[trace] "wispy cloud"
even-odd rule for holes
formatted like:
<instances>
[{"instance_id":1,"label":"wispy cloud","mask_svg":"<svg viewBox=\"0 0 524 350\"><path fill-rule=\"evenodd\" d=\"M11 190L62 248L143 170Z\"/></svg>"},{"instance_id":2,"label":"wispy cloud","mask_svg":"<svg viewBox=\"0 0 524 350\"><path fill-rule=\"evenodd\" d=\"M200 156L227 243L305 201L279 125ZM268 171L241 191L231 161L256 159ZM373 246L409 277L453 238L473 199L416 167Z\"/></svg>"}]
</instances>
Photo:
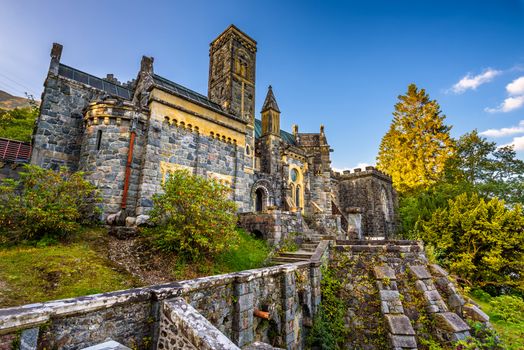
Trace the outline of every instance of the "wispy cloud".
<instances>
[{"instance_id":1,"label":"wispy cloud","mask_svg":"<svg viewBox=\"0 0 524 350\"><path fill-rule=\"evenodd\" d=\"M461 94L469 90L476 90L480 86L493 80L494 78L503 72L498 70L488 68L480 74L474 76L469 73L465 76L458 82L451 87L450 91L456 94Z\"/></svg>"},{"instance_id":2,"label":"wispy cloud","mask_svg":"<svg viewBox=\"0 0 524 350\"><path fill-rule=\"evenodd\" d=\"M495 129L489 129L479 133L479 134L483 136L496 138L505 137L518 134L524 134L524 120L521 120L518 125L519 126L514 126L505 128Z\"/></svg>"},{"instance_id":3,"label":"wispy cloud","mask_svg":"<svg viewBox=\"0 0 524 350\"><path fill-rule=\"evenodd\" d=\"M485 108L485 111L491 113L497 113L501 112L504 113L510 112L519 108L523 106L524 104L524 96L519 96L515 97L509 97L504 100L498 107L494 108L488 108L490 107Z\"/></svg>"},{"instance_id":4,"label":"wispy cloud","mask_svg":"<svg viewBox=\"0 0 524 350\"><path fill-rule=\"evenodd\" d=\"M514 137L512 141L510 143L500 146L501 147L509 146L513 146L516 152L517 151L524 151L524 136L520 136L518 137Z\"/></svg>"},{"instance_id":5,"label":"wispy cloud","mask_svg":"<svg viewBox=\"0 0 524 350\"><path fill-rule=\"evenodd\" d=\"M368 166L372 165L373 167L374 165L368 163L362 162L363 163L358 163L356 166L352 167L347 167L341 168L333 167L332 169L333 171L343 173L341 172L346 171L348 170L352 171L356 168L360 168L363 170Z\"/></svg>"},{"instance_id":6,"label":"wispy cloud","mask_svg":"<svg viewBox=\"0 0 524 350\"><path fill-rule=\"evenodd\" d=\"M500 112L505 113L513 111L520 108L520 107L524 106L524 75L514 80L510 83L506 85L506 90L509 96L496 108L485 108L485 111L491 113L498 113Z\"/></svg>"}]
</instances>

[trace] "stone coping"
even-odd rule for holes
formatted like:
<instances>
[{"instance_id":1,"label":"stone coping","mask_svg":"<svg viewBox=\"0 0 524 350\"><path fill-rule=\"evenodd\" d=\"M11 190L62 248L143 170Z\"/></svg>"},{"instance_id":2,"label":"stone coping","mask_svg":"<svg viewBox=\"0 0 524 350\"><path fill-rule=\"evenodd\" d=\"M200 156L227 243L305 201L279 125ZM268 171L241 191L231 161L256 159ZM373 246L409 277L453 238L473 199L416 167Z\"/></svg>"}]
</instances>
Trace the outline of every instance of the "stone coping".
<instances>
[{"instance_id":1,"label":"stone coping","mask_svg":"<svg viewBox=\"0 0 524 350\"><path fill-rule=\"evenodd\" d=\"M30 328L47 322L50 318L90 312L100 309L134 302L153 301L158 301L170 298L183 296L191 292L229 284L234 282L241 283L264 277L286 273L299 269L303 269L311 267L317 267L321 264L320 261L307 261L243 271L234 273L204 277L195 279L117 291L39 303L30 304L14 307L0 309L0 334L9 333L18 329Z\"/></svg>"},{"instance_id":2,"label":"stone coping","mask_svg":"<svg viewBox=\"0 0 524 350\"><path fill-rule=\"evenodd\" d=\"M235 344L214 326L195 309L182 298L176 298L165 301L163 305L164 311L173 323L179 328L179 332L183 333L191 339L193 345L202 350L220 350L224 349L237 350L241 350Z\"/></svg>"}]
</instances>

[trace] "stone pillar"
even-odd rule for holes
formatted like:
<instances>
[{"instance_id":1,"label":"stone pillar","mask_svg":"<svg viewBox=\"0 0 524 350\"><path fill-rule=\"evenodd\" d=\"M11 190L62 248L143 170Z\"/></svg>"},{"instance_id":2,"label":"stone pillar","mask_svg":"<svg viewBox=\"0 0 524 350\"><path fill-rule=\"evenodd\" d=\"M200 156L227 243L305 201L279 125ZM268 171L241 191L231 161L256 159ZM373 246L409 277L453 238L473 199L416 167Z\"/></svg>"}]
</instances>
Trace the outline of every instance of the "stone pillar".
<instances>
[{"instance_id":1,"label":"stone pillar","mask_svg":"<svg viewBox=\"0 0 524 350\"><path fill-rule=\"evenodd\" d=\"M286 345L285 348L289 350L296 348L294 331L295 311L295 305L299 303L295 299L296 290L295 277L296 266L287 266L283 268L282 283L282 310L283 316L282 320L283 324L282 331L283 340Z\"/></svg>"},{"instance_id":2,"label":"stone pillar","mask_svg":"<svg viewBox=\"0 0 524 350\"><path fill-rule=\"evenodd\" d=\"M312 319L318 311L318 307L321 301L321 261L316 261L311 263L310 268L310 272L311 294L311 303Z\"/></svg>"},{"instance_id":3,"label":"stone pillar","mask_svg":"<svg viewBox=\"0 0 524 350\"><path fill-rule=\"evenodd\" d=\"M254 278L252 274L245 274L239 273L239 274L234 283L234 296L236 300L234 306L233 325L232 340L240 347L252 343L254 338L253 320L254 306L253 279Z\"/></svg>"}]
</instances>

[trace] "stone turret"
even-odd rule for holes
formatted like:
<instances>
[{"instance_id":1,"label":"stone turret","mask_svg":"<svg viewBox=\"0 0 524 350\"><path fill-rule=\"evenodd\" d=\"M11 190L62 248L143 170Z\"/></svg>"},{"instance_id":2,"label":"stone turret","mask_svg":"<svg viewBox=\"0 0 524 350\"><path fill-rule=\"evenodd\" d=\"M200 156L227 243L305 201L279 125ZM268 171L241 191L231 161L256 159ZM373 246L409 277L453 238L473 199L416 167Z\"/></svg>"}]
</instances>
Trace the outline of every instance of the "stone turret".
<instances>
[{"instance_id":1,"label":"stone turret","mask_svg":"<svg viewBox=\"0 0 524 350\"><path fill-rule=\"evenodd\" d=\"M271 84L270 85L261 111L262 117L262 136L271 134L275 136L280 137L280 111L273 92Z\"/></svg>"}]
</instances>

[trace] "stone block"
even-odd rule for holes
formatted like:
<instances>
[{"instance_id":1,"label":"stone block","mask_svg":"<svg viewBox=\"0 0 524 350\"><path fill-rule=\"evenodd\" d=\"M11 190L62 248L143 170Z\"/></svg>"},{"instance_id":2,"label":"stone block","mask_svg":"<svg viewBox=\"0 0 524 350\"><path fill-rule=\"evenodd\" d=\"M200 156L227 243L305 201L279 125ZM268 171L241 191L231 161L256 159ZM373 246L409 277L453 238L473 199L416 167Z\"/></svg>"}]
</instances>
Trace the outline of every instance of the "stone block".
<instances>
[{"instance_id":1,"label":"stone block","mask_svg":"<svg viewBox=\"0 0 524 350\"><path fill-rule=\"evenodd\" d=\"M390 339L392 347L397 348L407 348L412 349L412 348L416 349L417 345L416 338L412 336L391 335L390 334Z\"/></svg>"},{"instance_id":2,"label":"stone block","mask_svg":"<svg viewBox=\"0 0 524 350\"><path fill-rule=\"evenodd\" d=\"M398 291L394 290L382 290L378 293L380 293L380 297L381 301L391 301L398 300L400 299L400 295Z\"/></svg>"},{"instance_id":3,"label":"stone block","mask_svg":"<svg viewBox=\"0 0 524 350\"><path fill-rule=\"evenodd\" d=\"M438 291L436 290L427 290L429 291L425 291L424 294L425 299L429 302L434 302L442 299Z\"/></svg>"},{"instance_id":4,"label":"stone block","mask_svg":"<svg viewBox=\"0 0 524 350\"><path fill-rule=\"evenodd\" d=\"M479 321L485 323L489 322L489 316L481 310L478 306L471 304L466 304L463 306L463 310L464 316L470 319L475 321Z\"/></svg>"},{"instance_id":5,"label":"stone block","mask_svg":"<svg viewBox=\"0 0 524 350\"><path fill-rule=\"evenodd\" d=\"M375 266L374 268L374 272L376 279L380 279L380 280L384 279L395 280L396 278L395 271L390 267L386 265L382 265L384 266Z\"/></svg>"},{"instance_id":6,"label":"stone block","mask_svg":"<svg viewBox=\"0 0 524 350\"><path fill-rule=\"evenodd\" d=\"M455 313L451 312L445 312L443 313L438 313L434 314L434 318L436 322L438 328L442 329L449 332L453 333L469 331L470 327Z\"/></svg>"},{"instance_id":7,"label":"stone block","mask_svg":"<svg viewBox=\"0 0 524 350\"><path fill-rule=\"evenodd\" d=\"M409 268L411 274L417 279L431 279L432 277L431 275L425 267L426 266L420 265L410 265Z\"/></svg>"},{"instance_id":8,"label":"stone block","mask_svg":"<svg viewBox=\"0 0 524 350\"><path fill-rule=\"evenodd\" d=\"M98 344L85 348L82 349L84 350L129 350L131 349L113 340L108 340L108 341ZM22 350L22 346L21 344L21 348Z\"/></svg>"},{"instance_id":9,"label":"stone block","mask_svg":"<svg viewBox=\"0 0 524 350\"><path fill-rule=\"evenodd\" d=\"M20 350L35 350L37 349L37 345L39 332L39 328L33 328L29 329L23 330L20 336Z\"/></svg>"},{"instance_id":10,"label":"stone block","mask_svg":"<svg viewBox=\"0 0 524 350\"><path fill-rule=\"evenodd\" d=\"M409 318L404 315L397 315L389 314L384 317L386 317L387 323L391 333L394 335L415 335L415 332L413 328Z\"/></svg>"},{"instance_id":11,"label":"stone block","mask_svg":"<svg viewBox=\"0 0 524 350\"><path fill-rule=\"evenodd\" d=\"M418 279L415 283L416 289L423 292L426 291L427 291L427 287L425 283L423 281L419 280Z\"/></svg>"},{"instance_id":12,"label":"stone block","mask_svg":"<svg viewBox=\"0 0 524 350\"><path fill-rule=\"evenodd\" d=\"M446 277L449 275L447 271L437 264L430 264L429 267L432 273L437 276L442 277Z\"/></svg>"}]
</instances>

